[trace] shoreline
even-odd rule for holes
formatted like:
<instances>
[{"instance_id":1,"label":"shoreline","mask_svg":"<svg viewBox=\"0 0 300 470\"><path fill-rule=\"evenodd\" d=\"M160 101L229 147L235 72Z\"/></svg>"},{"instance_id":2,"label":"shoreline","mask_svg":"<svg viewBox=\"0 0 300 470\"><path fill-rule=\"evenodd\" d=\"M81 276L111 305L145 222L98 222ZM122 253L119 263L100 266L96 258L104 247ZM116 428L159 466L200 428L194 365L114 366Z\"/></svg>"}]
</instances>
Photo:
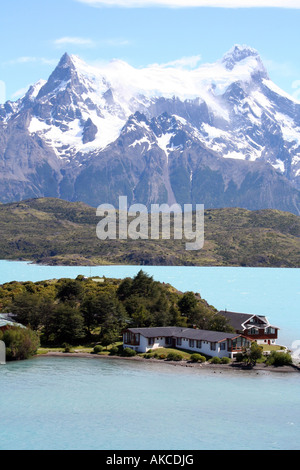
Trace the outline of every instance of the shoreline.
<instances>
[{"instance_id":1,"label":"shoreline","mask_svg":"<svg viewBox=\"0 0 300 470\"><path fill-rule=\"evenodd\" d=\"M277 366L267 366L264 364L257 364L252 367L248 367L239 363L225 364L212 364L207 362L203 363L193 363L185 360L179 361L172 361L152 358L148 359L138 356L131 357L115 356L77 352L72 353L56 352L51 352L51 351L44 354L41 354L34 356L35 358L44 357L64 357L96 359L125 360L156 364L166 364L181 367L201 369L221 372L226 371L258 372L296 373L300 373L300 367L296 365L275 367Z\"/></svg>"}]
</instances>

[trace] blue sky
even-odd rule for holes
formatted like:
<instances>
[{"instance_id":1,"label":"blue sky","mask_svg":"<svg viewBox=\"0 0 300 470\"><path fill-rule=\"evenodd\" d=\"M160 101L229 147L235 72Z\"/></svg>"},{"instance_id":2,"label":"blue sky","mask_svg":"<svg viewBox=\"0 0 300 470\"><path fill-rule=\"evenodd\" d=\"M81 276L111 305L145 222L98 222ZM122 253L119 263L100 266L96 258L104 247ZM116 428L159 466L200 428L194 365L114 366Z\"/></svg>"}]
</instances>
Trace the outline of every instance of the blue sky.
<instances>
[{"instance_id":1,"label":"blue sky","mask_svg":"<svg viewBox=\"0 0 300 470\"><path fill-rule=\"evenodd\" d=\"M197 5L207 4L208 0L23 0L2 1L1 9L0 100L4 95L4 85L7 99L17 99L24 88L42 78L46 80L65 51L78 55L88 62L108 61L114 58L122 59L136 67L141 67L156 63L167 63L180 60L188 66L216 61L235 44L246 44L258 50L266 66L273 81L287 92L300 99L300 0L210 0L209 5L216 4L215 8ZM240 4L252 6L248 8L239 8ZM267 7L271 4L276 4L277 8ZM226 8L218 7L225 4Z\"/></svg>"}]
</instances>

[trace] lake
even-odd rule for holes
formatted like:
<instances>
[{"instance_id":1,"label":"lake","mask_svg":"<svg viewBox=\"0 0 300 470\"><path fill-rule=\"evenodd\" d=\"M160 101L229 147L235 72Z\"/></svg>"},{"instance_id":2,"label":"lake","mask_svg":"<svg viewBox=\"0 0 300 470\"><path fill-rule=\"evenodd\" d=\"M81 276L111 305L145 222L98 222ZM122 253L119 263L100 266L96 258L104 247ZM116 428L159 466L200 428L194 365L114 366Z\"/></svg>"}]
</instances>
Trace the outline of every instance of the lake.
<instances>
[{"instance_id":1,"label":"lake","mask_svg":"<svg viewBox=\"0 0 300 470\"><path fill-rule=\"evenodd\" d=\"M293 373L219 372L161 364L139 363L130 360L95 358L87 359L41 357L19 363L12 363L0 367L0 450L231 450L300 450L300 413L299 374Z\"/></svg>"},{"instance_id":2,"label":"lake","mask_svg":"<svg viewBox=\"0 0 300 470\"><path fill-rule=\"evenodd\" d=\"M127 276L134 276L141 269L150 274L155 280L172 284L176 288L182 291L192 291L197 292L212 305L221 310L225 309L245 313L253 313L267 316L271 324L280 327L279 338L279 343L291 347L295 341L300 341L300 269L278 268L207 267L125 266L72 267L60 266L44 266L20 262L0 261L0 283L16 280L21 281L38 281L48 279L67 277L75 278L80 274L87 276L102 276L118 278L123 278Z\"/></svg>"}]
</instances>

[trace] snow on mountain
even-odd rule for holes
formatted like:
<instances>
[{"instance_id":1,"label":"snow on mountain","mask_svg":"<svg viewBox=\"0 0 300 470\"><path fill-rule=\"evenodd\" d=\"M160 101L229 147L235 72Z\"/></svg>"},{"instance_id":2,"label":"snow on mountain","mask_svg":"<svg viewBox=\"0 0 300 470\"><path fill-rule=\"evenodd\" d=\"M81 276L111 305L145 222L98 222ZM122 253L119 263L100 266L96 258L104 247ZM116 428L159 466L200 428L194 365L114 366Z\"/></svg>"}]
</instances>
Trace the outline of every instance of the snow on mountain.
<instances>
[{"instance_id":1,"label":"snow on mountain","mask_svg":"<svg viewBox=\"0 0 300 470\"><path fill-rule=\"evenodd\" d=\"M227 61L223 59L215 64L205 64L195 70L185 70L154 65L141 69L136 69L121 61L115 60L104 66L96 68L86 64L79 57L65 55L58 66L55 79L50 77L49 82L42 87L38 96L38 101L44 102L59 94L69 90L70 86L78 85L75 89L76 97L72 104L79 105L81 113L81 120L91 119L98 129L97 137L92 145L82 144L80 130L80 118L68 130L63 129L52 132L49 128L52 124L37 125L36 120L40 118L33 116L33 121L30 127L30 132L44 132L47 142L51 141L57 150L60 144L74 146L76 150L89 152L93 149L103 148L111 142L116 139L128 117L136 111L148 107L151 102L160 97L171 99L175 97L182 101L200 99L207 104L209 111L228 122L230 118L228 109L219 98L233 82L240 80L246 83L251 81L251 75L259 69L265 76L265 73L256 56L251 56L237 63L232 70L227 68ZM72 73L67 73L68 68Z\"/></svg>"},{"instance_id":2,"label":"snow on mountain","mask_svg":"<svg viewBox=\"0 0 300 470\"><path fill-rule=\"evenodd\" d=\"M248 126L260 127L263 113L278 115L274 101L267 96L261 85L282 98L296 104L294 100L272 83L257 51L249 47L236 45L219 61L213 64L204 64L194 70L186 70L173 67L163 67L155 64L138 70L119 60L113 60L108 64L97 67L86 64L79 57L64 55L54 75L35 97L40 101L51 100L53 96L67 92L73 87L71 102L66 105L80 110L80 115L71 122L65 122L63 126L58 126L53 117L50 121L33 114L29 132L42 134L46 142L54 148L58 156L65 158L64 150L67 145L73 155L78 152L87 153L104 148L112 142L116 140L130 115L137 111L148 113L159 98L171 100L175 97L182 102L203 102L207 107L208 113L214 117L213 126L206 121L197 129L203 132L203 140L214 151L226 158L234 158L256 160L263 157L264 148L255 137L245 135L241 138L240 127L232 126L232 120L237 117L246 121ZM296 145L300 130L287 115L281 123L283 139ZM89 118L98 130L92 142L82 142L84 124ZM230 88L235 86L239 87L238 96L229 92ZM276 161L270 157L270 163L278 168Z\"/></svg>"},{"instance_id":3,"label":"snow on mountain","mask_svg":"<svg viewBox=\"0 0 300 470\"><path fill-rule=\"evenodd\" d=\"M226 171L226 189L229 181L228 168L239 168L239 176L233 184L241 185L241 173L272 167L292 187L300 189L300 103L279 88L272 82L257 51L247 46L236 45L215 63L203 64L193 70L153 64L143 68L135 68L123 61L117 60L96 66L87 64L77 56L65 54L47 81L42 80L31 86L25 96L14 102L8 102L0 106L0 164L8 179L15 178L16 166L14 154L18 136L25 135L29 143L24 151L24 159L36 158L56 182L52 186L58 194L70 199L79 197L75 182L77 177L82 185L84 171L93 165L110 167L114 155L118 155L118 161L137 158L134 175L127 184L131 187L139 188L138 173L142 171L142 161L149 166L147 179L151 176L150 168L156 158L157 172L161 171L162 187L155 189L163 194L163 185L167 188L168 196L176 200L172 186L179 156L186 158L186 151L193 155L185 164L187 175L187 187L197 183L197 168L206 158L212 171ZM32 163L24 176L19 169L22 180L31 179ZM37 194L43 191L40 183L34 180L33 187ZM89 196L83 190L82 197L88 200Z\"/></svg>"}]
</instances>

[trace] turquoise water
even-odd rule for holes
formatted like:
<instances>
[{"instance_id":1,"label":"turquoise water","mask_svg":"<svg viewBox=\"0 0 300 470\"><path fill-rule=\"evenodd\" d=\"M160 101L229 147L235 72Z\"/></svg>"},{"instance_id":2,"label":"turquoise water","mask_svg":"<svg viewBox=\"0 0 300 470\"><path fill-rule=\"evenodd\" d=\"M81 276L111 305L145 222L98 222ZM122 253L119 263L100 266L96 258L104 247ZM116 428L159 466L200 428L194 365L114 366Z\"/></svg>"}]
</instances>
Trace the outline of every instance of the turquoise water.
<instances>
[{"instance_id":1,"label":"turquoise water","mask_svg":"<svg viewBox=\"0 0 300 470\"><path fill-rule=\"evenodd\" d=\"M262 314L267 316L272 324L280 327L279 338L280 343L290 347L294 341L300 340L300 269L266 268L194 267L171 267L157 266L148 267L144 266L142 269L153 276L155 280L171 284L182 291L191 290L197 292L211 304L217 308L248 313ZM22 262L16 262L0 261L0 283L16 280L23 281L36 281L55 278L68 277L74 278L81 274L88 276L101 276L121 278L128 276L133 276L140 270L141 266L113 266L85 267L39 266Z\"/></svg>"},{"instance_id":2,"label":"turquoise water","mask_svg":"<svg viewBox=\"0 0 300 470\"><path fill-rule=\"evenodd\" d=\"M12 363L0 368L0 450L162 450L185 450L238 449L245 450L300 449L300 398L299 394L300 376L296 374L237 372L212 372L162 364L139 363L117 359L38 358L20 363Z\"/></svg>"}]
</instances>

